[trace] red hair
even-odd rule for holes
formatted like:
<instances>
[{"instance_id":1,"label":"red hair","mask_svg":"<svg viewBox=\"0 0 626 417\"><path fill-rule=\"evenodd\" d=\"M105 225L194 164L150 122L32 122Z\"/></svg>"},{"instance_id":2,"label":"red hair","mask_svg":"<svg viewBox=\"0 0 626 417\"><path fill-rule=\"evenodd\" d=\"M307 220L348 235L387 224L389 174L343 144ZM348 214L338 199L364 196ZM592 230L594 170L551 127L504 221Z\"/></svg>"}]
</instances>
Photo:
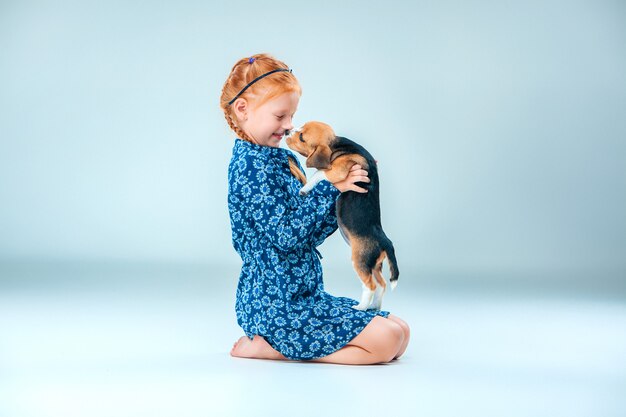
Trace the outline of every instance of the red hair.
<instances>
[{"instance_id":1,"label":"red hair","mask_svg":"<svg viewBox=\"0 0 626 417\"><path fill-rule=\"evenodd\" d=\"M223 110L226 121L233 131L242 139L254 143L253 139L247 136L245 132L237 125L237 119L229 102L250 82L256 78L270 71L277 69L290 69L285 63L272 57L268 54L258 54L238 60L233 67L222 89L220 100L220 106ZM279 71L254 83L243 92L238 98L245 98L253 108L258 108L268 101L285 93L293 93L302 94L302 90L298 81L292 73L287 71ZM304 174L299 168L295 160L289 158L290 171L301 183L306 184L306 178Z\"/></svg>"}]
</instances>

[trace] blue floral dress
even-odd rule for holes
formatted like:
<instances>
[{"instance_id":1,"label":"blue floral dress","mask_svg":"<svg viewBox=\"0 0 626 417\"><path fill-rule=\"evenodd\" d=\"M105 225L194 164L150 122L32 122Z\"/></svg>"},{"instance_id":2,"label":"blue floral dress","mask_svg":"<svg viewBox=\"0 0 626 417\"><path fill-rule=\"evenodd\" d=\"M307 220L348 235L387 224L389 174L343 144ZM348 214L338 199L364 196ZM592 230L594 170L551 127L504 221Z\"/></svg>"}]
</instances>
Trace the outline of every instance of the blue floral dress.
<instances>
[{"instance_id":1,"label":"blue floral dress","mask_svg":"<svg viewBox=\"0 0 626 417\"><path fill-rule=\"evenodd\" d=\"M232 232L232 244L243 260L237 288L235 306L237 321L250 339L257 334L263 336L270 345L290 360L309 360L326 356L342 348L362 331L375 316L388 317L388 311L361 311L351 308L359 302L350 298L333 296L324 291L320 252L316 248L338 228L335 212L335 203L340 194L339 190L326 180L319 182L307 196L298 195L302 185L290 172L288 159L290 155L302 169L294 153L287 149L258 145L236 138L228 171L228 203Z\"/></svg>"}]
</instances>

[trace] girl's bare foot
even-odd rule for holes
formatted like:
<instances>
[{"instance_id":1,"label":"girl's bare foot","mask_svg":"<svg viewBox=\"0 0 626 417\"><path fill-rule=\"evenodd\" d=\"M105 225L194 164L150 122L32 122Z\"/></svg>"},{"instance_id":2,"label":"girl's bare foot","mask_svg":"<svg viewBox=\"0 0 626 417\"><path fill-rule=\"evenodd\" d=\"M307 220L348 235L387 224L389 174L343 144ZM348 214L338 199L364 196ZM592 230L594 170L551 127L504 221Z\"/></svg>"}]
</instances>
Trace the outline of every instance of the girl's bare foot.
<instances>
[{"instance_id":1,"label":"girl's bare foot","mask_svg":"<svg viewBox=\"0 0 626 417\"><path fill-rule=\"evenodd\" d=\"M246 336L242 336L233 346L231 350L230 355L234 357L250 358L284 360L286 359L281 353L273 349L265 339L259 335L255 335L252 341Z\"/></svg>"}]
</instances>

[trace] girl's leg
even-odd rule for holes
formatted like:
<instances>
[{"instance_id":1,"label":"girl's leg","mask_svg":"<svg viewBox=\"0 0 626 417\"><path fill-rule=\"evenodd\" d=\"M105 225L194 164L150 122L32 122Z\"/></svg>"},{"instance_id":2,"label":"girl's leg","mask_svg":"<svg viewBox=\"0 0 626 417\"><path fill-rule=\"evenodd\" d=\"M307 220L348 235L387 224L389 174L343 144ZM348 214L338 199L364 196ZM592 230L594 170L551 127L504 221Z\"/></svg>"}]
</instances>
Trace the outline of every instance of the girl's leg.
<instances>
[{"instance_id":1,"label":"girl's leg","mask_svg":"<svg viewBox=\"0 0 626 417\"><path fill-rule=\"evenodd\" d=\"M404 332L402 327L395 321L376 316L372 320L363 330L359 335L358 335L343 348L327 356L312 361L315 362L361 365L383 363L388 362L397 357L404 343Z\"/></svg>"},{"instance_id":2,"label":"girl's leg","mask_svg":"<svg viewBox=\"0 0 626 417\"><path fill-rule=\"evenodd\" d=\"M406 326L406 331L408 336L408 326L400 318L391 319L391 314L389 319L377 316L364 328L362 332L343 348L327 356L310 361L313 362L362 365L388 362L400 356L406 348L405 337L405 330L402 323ZM230 354L235 357L282 360L287 360L281 353L273 349L262 336L256 335L252 341L246 336L241 337L234 345Z\"/></svg>"},{"instance_id":3,"label":"girl's leg","mask_svg":"<svg viewBox=\"0 0 626 417\"><path fill-rule=\"evenodd\" d=\"M397 354L394 358L395 359L399 358L405 351L409 342L410 336L410 330L408 324L398 317L391 314L387 318L397 323L401 326L404 333L404 341Z\"/></svg>"}]
</instances>

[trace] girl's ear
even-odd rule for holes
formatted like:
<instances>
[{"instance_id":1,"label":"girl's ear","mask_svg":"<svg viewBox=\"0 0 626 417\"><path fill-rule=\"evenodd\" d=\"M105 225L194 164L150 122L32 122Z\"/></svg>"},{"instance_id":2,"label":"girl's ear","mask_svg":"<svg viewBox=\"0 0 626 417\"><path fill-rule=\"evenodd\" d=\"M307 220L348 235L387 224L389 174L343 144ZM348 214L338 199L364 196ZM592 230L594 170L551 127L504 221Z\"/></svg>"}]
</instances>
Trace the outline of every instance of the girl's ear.
<instances>
[{"instance_id":1,"label":"girl's ear","mask_svg":"<svg viewBox=\"0 0 626 417\"><path fill-rule=\"evenodd\" d=\"M330 161L331 153L330 148L326 145L318 145L314 150L309 156L306 161L306 166L310 168L313 167L319 169L325 169L330 167Z\"/></svg>"},{"instance_id":2,"label":"girl's ear","mask_svg":"<svg viewBox=\"0 0 626 417\"><path fill-rule=\"evenodd\" d=\"M232 107L238 120L241 121L246 120L247 118L248 103L246 99L242 98L238 98L232 105Z\"/></svg>"}]
</instances>

